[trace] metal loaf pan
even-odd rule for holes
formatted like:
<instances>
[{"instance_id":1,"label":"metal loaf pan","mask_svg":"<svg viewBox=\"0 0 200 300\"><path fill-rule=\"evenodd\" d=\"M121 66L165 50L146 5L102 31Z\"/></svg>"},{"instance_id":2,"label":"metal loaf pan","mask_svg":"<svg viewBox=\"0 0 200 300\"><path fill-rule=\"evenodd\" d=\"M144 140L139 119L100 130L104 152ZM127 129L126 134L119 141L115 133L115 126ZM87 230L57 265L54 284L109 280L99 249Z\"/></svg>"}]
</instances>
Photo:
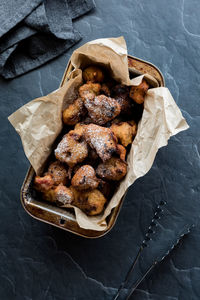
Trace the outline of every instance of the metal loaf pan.
<instances>
[{"instance_id":1,"label":"metal loaf pan","mask_svg":"<svg viewBox=\"0 0 200 300\"><path fill-rule=\"evenodd\" d=\"M124 200L126 193L122 198L118 206L113 209L110 215L107 219L108 228L104 231L87 230L79 227L75 219L75 217L72 211L54 206L53 204L42 201L42 199L38 199L38 196L35 192L33 188L33 181L35 173L31 165L28 170L21 189L21 202L25 210L29 214L34 218L62 229L87 238L97 238L102 236L109 232L114 225L116 221ZM129 55L128 58L128 63L130 72L134 75L146 74L150 75L149 77L158 82L159 86L165 86L163 75L157 67L150 63ZM67 81L70 73L73 69L70 60L65 71L61 83L60 87Z\"/></svg>"}]
</instances>

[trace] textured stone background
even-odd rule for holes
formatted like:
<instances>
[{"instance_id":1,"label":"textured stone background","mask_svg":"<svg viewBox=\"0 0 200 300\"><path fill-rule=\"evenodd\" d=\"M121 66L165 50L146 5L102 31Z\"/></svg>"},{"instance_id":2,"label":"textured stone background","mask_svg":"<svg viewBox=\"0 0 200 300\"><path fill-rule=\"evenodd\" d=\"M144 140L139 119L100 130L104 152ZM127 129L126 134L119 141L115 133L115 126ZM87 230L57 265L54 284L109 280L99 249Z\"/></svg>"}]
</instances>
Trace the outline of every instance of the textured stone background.
<instances>
[{"instance_id":1,"label":"textured stone background","mask_svg":"<svg viewBox=\"0 0 200 300\"><path fill-rule=\"evenodd\" d=\"M95 10L76 21L75 25L84 37L79 44L57 59L38 69L11 81L0 80L0 124L1 166L0 170L1 186L0 219L0 300L36 299L60 300L64 299L93 300L112 299L130 266L144 237L157 205L161 199L192 203L199 200L200 172L200 133L199 129L200 121L199 97L200 93L200 17L200 1L196 0L185 1L181 0L123 0L97 0ZM31 99L47 94L58 87L70 55L75 48L90 40L103 37L120 36L125 36L130 54L152 62L160 68L164 75L167 85L190 125L190 129L171 139L169 145L159 151L151 171L144 177L138 180L130 189L116 224L112 231L104 237L96 240L87 240L34 220L23 210L19 198L19 193L28 165L19 138L7 120L7 116ZM200 246L200 226L197 225L178 245L168 257L154 268L132 296L133 300L176 300L200 299L200 260L199 256ZM195 213L192 209L190 217ZM195 221L198 215L197 211Z\"/></svg>"}]
</instances>

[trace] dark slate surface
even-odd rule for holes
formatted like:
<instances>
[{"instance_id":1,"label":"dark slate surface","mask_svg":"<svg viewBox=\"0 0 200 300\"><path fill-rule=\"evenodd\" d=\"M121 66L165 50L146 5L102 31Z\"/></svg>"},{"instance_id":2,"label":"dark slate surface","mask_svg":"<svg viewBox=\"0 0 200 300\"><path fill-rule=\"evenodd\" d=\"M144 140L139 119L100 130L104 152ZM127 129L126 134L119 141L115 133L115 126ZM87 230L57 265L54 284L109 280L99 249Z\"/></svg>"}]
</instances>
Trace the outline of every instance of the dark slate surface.
<instances>
[{"instance_id":1,"label":"dark slate surface","mask_svg":"<svg viewBox=\"0 0 200 300\"><path fill-rule=\"evenodd\" d=\"M112 299L130 267L144 238L158 203L164 199L167 203L178 202L183 203L183 210L187 208L186 216L197 222L199 207L198 202L200 193L200 131L199 101L200 85L199 77L200 39L199 1L169 0L139 1L114 1L98 0L96 10L76 21L76 28L82 33L83 38L79 45L96 38L123 35L126 39L129 53L136 56L150 61L159 67L164 74L167 85L190 125L190 129L171 139L168 146L160 150L151 171L144 177L139 179L130 189L116 225L110 233L104 237L96 240L87 240L34 220L23 209L19 200L19 193L28 165L21 146L20 139L5 118L19 107L32 99L50 92L58 87L67 62L74 48L64 55L39 69L11 81L0 80L0 105L1 117L0 122L1 168L0 235L0 299L52 300L73 299L83 300L104 299L108 300ZM177 300L200 299L199 283L200 279L200 228L198 224L188 235L184 237L171 253L160 263L153 270L139 286L131 298L135 300ZM150 258L153 252L149 251L142 263Z\"/></svg>"}]
</instances>

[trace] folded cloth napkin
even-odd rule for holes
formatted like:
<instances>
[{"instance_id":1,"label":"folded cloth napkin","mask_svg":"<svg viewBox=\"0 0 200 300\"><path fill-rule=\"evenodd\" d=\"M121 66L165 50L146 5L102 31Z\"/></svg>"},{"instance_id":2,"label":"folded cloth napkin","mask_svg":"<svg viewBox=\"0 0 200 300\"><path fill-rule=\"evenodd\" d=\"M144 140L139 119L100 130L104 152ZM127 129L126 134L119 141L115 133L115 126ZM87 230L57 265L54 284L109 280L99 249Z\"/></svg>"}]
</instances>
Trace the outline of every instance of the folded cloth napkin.
<instances>
[{"instance_id":1,"label":"folded cloth napkin","mask_svg":"<svg viewBox=\"0 0 200 300\"><path fill-rule=\"evenodd\" d=\"M76 18L90 11L94 6L93 0L61 0L57 1L53 0L0 0L0 75L7 79L12 78L27 72L41 65L63 53L81 39L80 33L73 29L72 21Z\"/></svg>"}]
</instances>

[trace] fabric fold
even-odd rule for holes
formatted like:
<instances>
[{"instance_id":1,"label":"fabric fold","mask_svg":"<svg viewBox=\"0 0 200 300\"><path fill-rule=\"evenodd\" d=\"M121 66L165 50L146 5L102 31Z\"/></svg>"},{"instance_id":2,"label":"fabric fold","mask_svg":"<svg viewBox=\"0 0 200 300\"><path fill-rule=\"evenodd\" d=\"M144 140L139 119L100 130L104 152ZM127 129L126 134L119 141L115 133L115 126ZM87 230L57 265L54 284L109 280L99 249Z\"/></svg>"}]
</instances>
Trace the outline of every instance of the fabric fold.
<instances>
[{"instance_id":1,"label":"fabric fold","mask_svg":"<svg viewBox=\"0 0 200 300\"><path fill-rule=\"evenodd\" d=\"M72 20L90 11L94 6L94 2L91 0L62 0L58 1L50 0L33 0L26 1L22 0L18 1L12 1L8 2L4 0L0 5L0 20L1 24L0 33L0 75L7 79L13 78L36 68L63 53L71 47L81 39L81 35L74 29Z\"/></svg>"}]
</instances>

